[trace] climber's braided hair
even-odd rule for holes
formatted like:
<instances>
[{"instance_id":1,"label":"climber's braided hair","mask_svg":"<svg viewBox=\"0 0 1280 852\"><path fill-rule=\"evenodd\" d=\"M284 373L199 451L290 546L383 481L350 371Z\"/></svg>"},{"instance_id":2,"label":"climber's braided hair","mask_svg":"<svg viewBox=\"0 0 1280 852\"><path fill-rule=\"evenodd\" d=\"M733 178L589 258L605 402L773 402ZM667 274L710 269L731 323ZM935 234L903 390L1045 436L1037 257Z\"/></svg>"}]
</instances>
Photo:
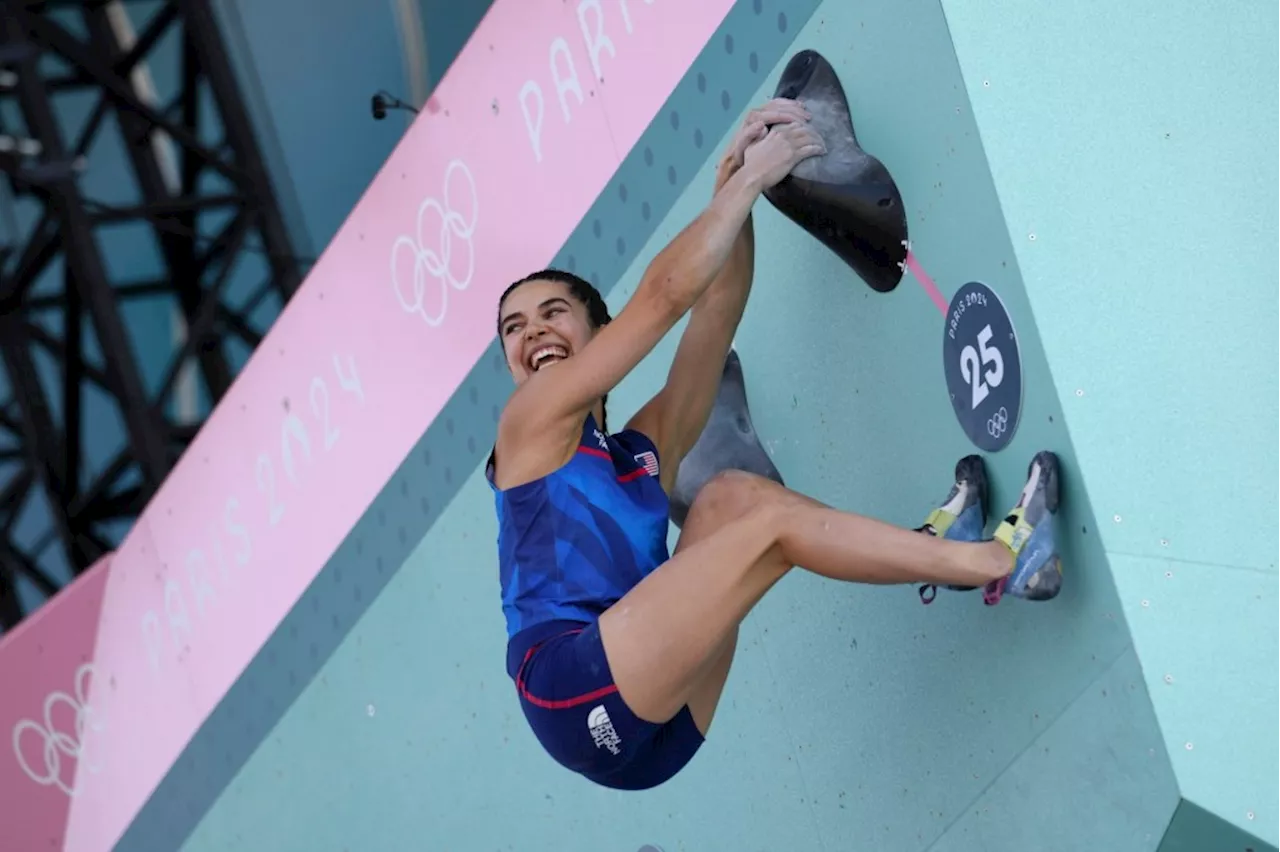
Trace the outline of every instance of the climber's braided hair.
<instances>
[{"instance_id":1,"label":"climber's braided hair","mask_svg":"<svg viewBox=\"0 0 1280 852\"><path fill-rule=\"evenodd\" d=\"M565 284L573 297L586 307L589 321L595 330L609 323L612 319L608 307L600 293L590 282L571 272L557 269L545 269L531 274L509 285L500 298L498 306L497 331L500 345L502 341L501 317L503 305L507 296L519 286L537 280L553 281ZM602 399L602 421L600 425L602 431L608 435L606 407L607 393Z\"/></svg>"}]
</instances>

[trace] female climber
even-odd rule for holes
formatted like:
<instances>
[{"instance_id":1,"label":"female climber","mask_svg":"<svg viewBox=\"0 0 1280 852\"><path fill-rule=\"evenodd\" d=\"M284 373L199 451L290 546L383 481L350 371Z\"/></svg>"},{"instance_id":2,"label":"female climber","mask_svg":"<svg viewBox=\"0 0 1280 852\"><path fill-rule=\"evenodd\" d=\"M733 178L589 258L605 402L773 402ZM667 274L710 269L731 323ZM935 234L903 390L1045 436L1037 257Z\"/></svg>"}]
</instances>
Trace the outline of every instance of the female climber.
<instances>
[{"instance_id":1,"label":"female climber","mask_svg":"<svg viewBox=\"0 0 1280 852\"><path fill-rule=\"evenodd\" d=\"M669 495L682 457L693 447L709 415L729 346L744 310L753 274L752 206L763 190L782 180L796 164L825 150L800 102L776 99L751 112L720 162L712 202L652 261L625 308L612 320L598 291L575 275L550 269L512 283L499 301L497 329L516 387L502 413L486 473L495 494L502 603L508 631L507 669L532 732L554 760L598 784L617 789L647 789L667 781L690 761L708 732L734 656L739 624L756 603L795 565L835 580L872 584L926 583L970 588L1001 584L1003 593L1040 600L1057 592L1060 570L1050 526L1056 505L1057 468L1053 453L1036 454L1022 497L985 541L985 487L980 460L974 455L959 463L951 493L917 532L834 509L763 478L733 470L708 481L694 501L673 554L667 553ZM690 315L663 388L617 433L608 433L605 411L606 394L642 360L687 311Z\"/></svg>"}]
</instances>

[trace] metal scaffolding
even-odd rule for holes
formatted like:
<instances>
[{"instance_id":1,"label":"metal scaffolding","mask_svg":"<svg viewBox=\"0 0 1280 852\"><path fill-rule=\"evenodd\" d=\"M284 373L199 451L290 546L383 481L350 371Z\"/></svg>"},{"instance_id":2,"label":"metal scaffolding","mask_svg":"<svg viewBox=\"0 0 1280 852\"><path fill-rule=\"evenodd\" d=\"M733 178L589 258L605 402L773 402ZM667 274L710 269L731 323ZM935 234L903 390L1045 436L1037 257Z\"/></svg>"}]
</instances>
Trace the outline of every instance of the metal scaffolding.
<instances>
[{"instance_id":1,"label":"metal scaffolding","mask_svg":"<svg viewBox=\"0 0 1280 852\"><path fill-rule=\"evenodd\" d=\"M172 0L146 3L0 0L0 170L8 176L8 216L0 212L0 575L0 631L10 628L25 614L14 589L19 575L48 597L60 588L54 567L77 575L105 553L150 498L200 425L174 403L181 384L214 405L232 382L234 354L252 352L263 335L250 317L265 310L269 321L300 285L302 274L209 0ZM173 345L159 377L145 377L123 309L134 299L169 300L186 338ZM137 272L108 262L112 237L129 225L148 235L161 271L144 280L126 277ZM86 422L89 397L108 400L124 436L115 452L101 449L102 417ZM91 196L90 177L131 188L136 204L107 204ZM177 70L171 96L160 96L147 78L159 50ZM128 165L122 173L100 176L94 171L107 134ZM230 299L228 283L248 270L259 274L249 294ZM62 105L70 95L91 106L86 119Z\"/></svg>"}]
</instances>

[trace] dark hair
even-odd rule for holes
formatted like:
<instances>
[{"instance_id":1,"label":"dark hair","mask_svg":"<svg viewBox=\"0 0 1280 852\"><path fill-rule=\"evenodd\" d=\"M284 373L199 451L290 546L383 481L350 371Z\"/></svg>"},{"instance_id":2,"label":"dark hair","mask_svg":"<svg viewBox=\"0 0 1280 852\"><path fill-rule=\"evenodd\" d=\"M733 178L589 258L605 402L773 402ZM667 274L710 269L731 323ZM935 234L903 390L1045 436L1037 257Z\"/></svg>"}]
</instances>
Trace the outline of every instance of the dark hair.
<instances>
[{"instance_id":1,"label":"dark hair","mask_svg":"<svg viewBox=\"0 0 1280 852\"><path fill-rule=\"evenodd\" d=\"M501 344L503 335L501 325L501 307L510 293L523 284L538 280L558 282L566 286L574 298L586 307L590 324L596 329L608 324L612 319L607 305L599 291L590 282L571 272L552 268L548 268L528 275L510 284L502 294L498 304L497 333ZM606 407L607 392L602 399L602 420L599 428L608 435Z\"/></svg>"}]
</instances>

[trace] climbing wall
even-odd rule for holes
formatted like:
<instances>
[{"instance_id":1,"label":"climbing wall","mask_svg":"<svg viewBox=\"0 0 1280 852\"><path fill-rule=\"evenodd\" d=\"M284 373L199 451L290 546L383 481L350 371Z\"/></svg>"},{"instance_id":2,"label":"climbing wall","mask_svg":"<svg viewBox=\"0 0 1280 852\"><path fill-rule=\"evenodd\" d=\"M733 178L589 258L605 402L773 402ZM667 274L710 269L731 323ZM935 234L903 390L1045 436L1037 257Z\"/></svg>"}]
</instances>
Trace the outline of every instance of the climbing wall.
<instances>
[{"instance_id":1,"label":"climbing wall","mask_svg":"<svg viewBox=\"0 0 1280 852\"><path fill-rule=\"evenodd\" d=\"M1151 317L1107 295L1125 289L1182 299L1194 292L1184 272L1167 287L1078 246L1092 210L1115 235L1107 252L1164 237L1131 225L1135 202L1156 183L1105 192L1081 161L1104 163L1115 140L1096 125L1056 134L1092 146L1042 157L1015 144L1020 121L1077 121L1076 111L1014 114L1040 83L1068 104L1081 82L1036 67L1041 54L1018 50L1020 7L958 13L927 0L891 4L744 0L735 6L555 260L597 281L616 311L634 289L647 262L708 200L714 156L747 107L770 97L782 65L799 48L815 48L832 62L844 84L862 145L890 168L907 203L914 269L891 294L873 293L830 253L763 201L757 208L756 288L738 337L756 428L790 486L839 506L912 527L946 491L955 459L975 449L953 406L945 339L957 292L989 292L995 298L963 313L1006 321L1013 335L987 341L1021 377L1007 401L1000 451L987 455L998 507L1012 502L1034 451L1053 448L1064 462L1060 541L1068 584L1058 601L984 608L975 596L944 593L926 609L911 588L848 587L794 572L751 614L711 738L688 770L658 790L628 795L590 786L551 763L528 732L503 669L504 631L498 605L491 495L478 469L509 381L492 346L190 747L126 838L123 848L163 848L167 836L194 850L839 850L1155 850L1267 848L1276 842L1275 745L1275 555L1240 545L1237 598L1208 596L1200 609L1169 585L1202 569L1222 533L1142 502L1155 486L1212 488L1216 474L1176 472L1203 440L1175 430L1184 452L1162 454L1121 487L1124 456L1162 439L1158 422L1186 414L1175 402L1155 410L1143 374L1166 378L1167 333L1136 327ZM1213 288L1245 326L1223 356L1246 367L1269 333L1247 323L1244 292L1275 306L1276 286L1232 275ZM680 328L610 398L611 420L619 423L660 386ZM1229 634L1235 679L1218 681L1179 639L1169 618ZM1231 509L1270 530L1272 454L1266 483L1246 473ZM1205 690L1227 690L1246 729L1239 739L1223 732ZM1090 24L1114 37L1147 26L1152 55L1167 50L1150 20ZM1074 23L1058 20L1050 58L1068 54ZM1275 422L1273 373L1256 419ZM1275 114L1263 112L1255 133L1274 144ZM1166 307L1157 316L1185 331L1188 314ZM1228 252L1236 268L1256 262L1247 248ZM214 805L183 816L181 803L216 798ZM1276 211L1244 193L1268 227ZM1233 421L1256 448L1252 418ZM1181 659L1191 699L1158 692L1182 687ZM1176 566L1144 548L1175 548ZM1116 531L1139 525L1140 544Z\"/></svg>"},{"instance_id":2,"label":"climbing wall","mask_svg":"<svg viewBox=\"0 0 1280 852\"><path fill-rule=\"evenodd\" d=\"M1255 3L1230 16L1210 7L1176 9L1146 0L1120 7L1094 1L1027 13L1012 4L943 4L992 173L1097 518L1097 525L1183 800L1166 833L1162 852L1272 850L1280 837L1277 706L1280 689L1276 524L1280 375L1272 368L1279 296L1273 240L1280 226L1273 186L1277 181L1277 7Z\"/></svg>"}]
</instances>

